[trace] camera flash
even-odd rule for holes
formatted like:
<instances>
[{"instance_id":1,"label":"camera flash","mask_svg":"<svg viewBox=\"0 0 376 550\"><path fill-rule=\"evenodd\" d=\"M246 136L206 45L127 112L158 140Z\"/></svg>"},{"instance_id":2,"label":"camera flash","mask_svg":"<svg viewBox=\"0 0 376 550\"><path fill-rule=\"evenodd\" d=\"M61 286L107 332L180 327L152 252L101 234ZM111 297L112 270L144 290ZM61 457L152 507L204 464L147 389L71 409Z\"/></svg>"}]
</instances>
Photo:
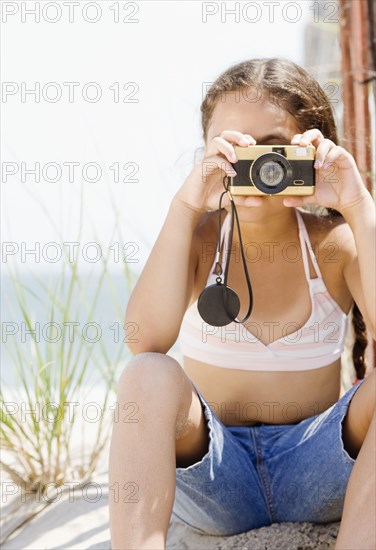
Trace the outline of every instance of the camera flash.
<instances>
[{"instance_id":1,"label":"camera flash","mask_svg":"<svg viewBox=\"0 0 376 550\"><path fill-rule=\"evenodd\" d=\"M297 147L295 151L295 156L298 157L304 157L308 155L307 148L303 147Z\"/></svg>"}]
</instances>

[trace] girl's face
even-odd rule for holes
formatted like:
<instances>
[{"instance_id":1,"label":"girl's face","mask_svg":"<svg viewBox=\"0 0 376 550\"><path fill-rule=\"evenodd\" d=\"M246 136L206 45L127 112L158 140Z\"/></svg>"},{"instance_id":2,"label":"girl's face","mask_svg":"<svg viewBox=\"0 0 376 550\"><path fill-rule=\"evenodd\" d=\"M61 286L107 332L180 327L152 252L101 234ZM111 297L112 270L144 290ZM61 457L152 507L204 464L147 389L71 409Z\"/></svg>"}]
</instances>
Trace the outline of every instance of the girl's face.
<instances>
[{"instance_id":1,"label":"girl's face","mask_svg":"<svg viewBox=\"0 0 376 550\"><path fill-rule=\"evenodd\" d=\"M205 155L208 146L213 138L220 135L223 130L236 130L242 133L251 135L256 141L256 145L290 145L294 135L301 132L297 126L296 121L291 114L263 98L255 99L258 94L245 90L224 94L217 100L208 129L205 145ZM238 207L239 213L242 217L249 218L249 210L253 211L257 216L263 212L279 211L286 208L283 204L284 195L264 195L261 207ZM261 210L257 215L254 210ZM225 209L230 210L230 205ZM236 205L236 195L234 199Z\"/></svg>"}]
</instances>

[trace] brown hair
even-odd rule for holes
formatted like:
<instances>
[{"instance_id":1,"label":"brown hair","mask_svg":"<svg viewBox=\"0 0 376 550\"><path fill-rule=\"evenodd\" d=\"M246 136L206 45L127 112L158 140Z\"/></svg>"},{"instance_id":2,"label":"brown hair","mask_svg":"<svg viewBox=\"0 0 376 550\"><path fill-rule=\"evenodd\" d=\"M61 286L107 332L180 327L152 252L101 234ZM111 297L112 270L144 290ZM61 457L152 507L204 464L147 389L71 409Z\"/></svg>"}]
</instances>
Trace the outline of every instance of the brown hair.
<instances>
[{"instance_id":1,"label":"brown hair","mask_svg":"<svg viewBox=\"0 0 376 550\"><path fill-rule=\"evenodd\" d=\"M263 98L274 103L292 115L296 121L299 129L302 133L311 128L318 128L326 138L338 144L337 129L330 103L324 91L319 84L306 70L289 60L282 58L264 58L244 61L232 66L218 77L209 89L200 107L203 137L206 141L208 129L216 103L227 92L235 92L255 88L262 93ZM362 315L354 301L352 312L352 323L355 339L352 352L354 366L358 379L364 379L366 370L365 359L365 350L368 342L366 328ZM329 220L342 215L334 209L311 205L304 208L316 215L318 223L323 216Z\"/></svg>"}]
</instances>

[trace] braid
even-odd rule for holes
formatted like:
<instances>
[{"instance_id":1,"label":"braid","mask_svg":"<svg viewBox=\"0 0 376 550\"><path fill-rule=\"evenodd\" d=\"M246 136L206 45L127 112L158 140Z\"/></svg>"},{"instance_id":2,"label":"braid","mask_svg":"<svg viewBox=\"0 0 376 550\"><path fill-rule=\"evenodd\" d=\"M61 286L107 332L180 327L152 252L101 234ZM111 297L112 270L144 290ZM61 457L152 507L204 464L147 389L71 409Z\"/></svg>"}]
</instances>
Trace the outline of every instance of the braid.
<instances>
[{"instance_id":1,"label":"braid","mask_svg":"<svg viewBox=\"0 0 376 550\"><path fill-rule=\"evenodd\" d=\"M352 324L355 336L355 341L353 346L352 355L353 361L358 381L365 378L366 365L365 360L365 350L367 346L368 342L366 326L362 315L355 302L354 303L352 313Z\"/></svg>"},{"instance_id":2,"label":"braid","mask_svg":"<svg viewBox=\"0 0 376 550\"><path fill-rule=\"evenodd\" d=\"M366 365L365 356L365 351L368 344L367 329L362 315L355 301L352 308L352 323L355 339L353 346L352 353L353 364L356 372L356 378L353 384L365 378ZM326 208L329 218L341 215L336 209Z\"/></svg>"}]
</instances>

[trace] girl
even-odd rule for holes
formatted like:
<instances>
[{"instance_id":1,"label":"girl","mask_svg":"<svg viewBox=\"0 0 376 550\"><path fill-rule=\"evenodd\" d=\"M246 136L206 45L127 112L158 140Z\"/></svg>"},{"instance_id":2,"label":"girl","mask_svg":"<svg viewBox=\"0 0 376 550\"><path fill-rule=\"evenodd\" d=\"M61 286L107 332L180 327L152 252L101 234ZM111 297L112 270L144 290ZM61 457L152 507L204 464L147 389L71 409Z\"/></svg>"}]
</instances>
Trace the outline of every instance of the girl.
<instances>
[{"instance_id":1,"label":"girl","mask_svg":"<svg viewBox=\"0 0 376 550\"><path fill-rule=\"evenodd\" d=\"M365 321L373 337L375 333L375 207L351 155L338 144L336 129L329 101L316 81L304 69L285 59L257 59L236 64L217 78L201 105L204 153L173 198L164 225L127 305L126 321L138 324L137 341L128 344L133 356L120 377L118 389L119 419L114 424L109 458L111 548L164 549L171 513L200 533L229 536L280 521L332 522L342 519L335 548L375 548L375 371L365 374ZM316 194L305 198L276 195L234 197L254 296L252 315L245 324L234 322L222 328L205 325L197 311L197 298L205 287L215 282L215 256L219 222L218 201L223 190L223 177L236 174L235 146L282 145L304 146L315 145ZM239 252L239 234L235 225L231 250L227 250L230 216L230 196L224 195L221 220L223 272L227 253L232 255L227 284L239 295L241 308L237 319L243 319L248 309L248 293ZM340 398L341 359L350 311L355 334L353 357L357 380ZM183 366L166 354L179 336L184 359Z\"/></svg>"}]
</instances>

